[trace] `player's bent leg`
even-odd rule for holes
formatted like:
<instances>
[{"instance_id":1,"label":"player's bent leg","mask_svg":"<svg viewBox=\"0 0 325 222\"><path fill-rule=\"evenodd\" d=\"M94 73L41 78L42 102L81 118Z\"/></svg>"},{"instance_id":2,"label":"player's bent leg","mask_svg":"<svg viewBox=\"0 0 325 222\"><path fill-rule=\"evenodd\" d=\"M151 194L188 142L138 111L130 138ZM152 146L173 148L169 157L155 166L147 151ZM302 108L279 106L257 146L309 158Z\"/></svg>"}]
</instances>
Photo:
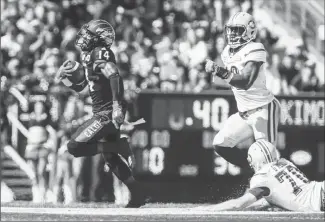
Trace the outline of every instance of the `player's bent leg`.
<instances>
[{"instance_id":1,"label":"player's bent leg","mask_svg":"<svg viewBox=\"0 0 325 222\"><path fill-rule=\"evenodd\" d=\"M255 141L256 140L258 140L263 139L271 143L275 144L277 140L278 131L278 127L280 119L280 115L281 111L280 104L275 98L273 101L266 105L262 107L257 111L249 116L248 118L248 122L251 126L254 132Z\"/></svg>"},{"instance_id":2,"label":"player's bent leg","mask_svg":"<svg viewBox=\"0 0 325 222\"><path fill-rule=\"evenodd\" d=\"M70 140L67 145L68 152L74 156L74 157L93 156L99 153L98 146L97 148L97 143L100 138L104 137L106 132L105 129L105 124L102 124L99 117L95 116L92 117L92 118L87 121L81 126L78 129L72 136Z\"/></svg>"},{"instance_id":3,"label":"player's bent leg","mask_svg":"<svg viewBox=\"0 0 325 222\"><path fill-rule=\"evenodd\" d=\"M137 182L133 176L131 167L123 156L117 153L103 153L106 162L112 171L116 176L116 177L124 183L128 188L131 194L131 198L129 202L126 206L128 208L137 208L145 204L145 197L141 192L139 183Z\"/></svg>"},{"instance_id":4,"label":"player's bent leg","mask_svg":"<svg viewBox=\"0 0 325 222\"><path fill-rule=\"evenodd\" d=\"M132 173L132 171L125 159L120 155L116 153L110 153L112 152L108 153L103 153L103 157L104 157L106 163L112 171L122 182L127 183L128 183L128 181L134 180Z\"/></svg>"},{"instance_id":5,"label":"player's bent leg","mask_svg":"<svg viewBox=\"0 0 325 222\"><path fill-rule=\"evenodd\" d=\"M96 143L92 143L78 142L73 139L72 139L67 143L68 152L75 157L78 157L93 156L97 154L98 154L97 145Z\"/></svg>"},{"instance_id":6,"label":"player's bent leg","mask_svg":"<svg viewBox=\"0 0 325 222\"><path fill-rule=\"evenodd\" d=\"M108 132L111 132L105 137L106 143L101 143L102 151L105 161L111 169L118 179L119 179L127 186L130 191L131 195L131 199L126 207L132 208L136 208L141 206L145 204L145 197L140 189L140 185L134 178L132 174L133 161L132 160L133 155L128 142L127 138L120 138L120 131L116 132L116 129L112 123L108 123L111 125L107 125Z\"/></svg>"},{"instance_id":7,"label":"player's bent leg","mask_svg":"<svg viewBox=\"0 0 325 222\"><path fill-rule=\"evenodd\" d=\"M216 152L227 161L242 168L249 168L249 165L247 161L247 153L242 150L235 147L237 144L253 136L253 132L250 126L240 117L238 113L236 113L229 117L224 126L218 133L215 137L213 143Z\"/></svg>"}]
</instances>

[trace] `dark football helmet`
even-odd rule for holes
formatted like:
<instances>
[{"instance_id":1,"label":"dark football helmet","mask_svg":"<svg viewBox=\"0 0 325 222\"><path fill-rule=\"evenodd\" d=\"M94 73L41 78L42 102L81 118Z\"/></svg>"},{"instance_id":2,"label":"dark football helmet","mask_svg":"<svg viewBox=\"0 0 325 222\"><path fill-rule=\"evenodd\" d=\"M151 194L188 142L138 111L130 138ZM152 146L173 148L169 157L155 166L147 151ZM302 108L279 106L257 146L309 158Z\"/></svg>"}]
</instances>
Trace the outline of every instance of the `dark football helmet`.
<instances>
[{"instance_id":1,"label":"dark football helmet","mask_svg":"<svg viewBox=\"0 0 325 222\"><path fill-rule=\"evenodd\" d=\"M103 46L109 48L110 48L113 43L115 39L115 32L111 24L104 20L91 20L91 21L82 26L79 32L77 33L76 42L75 41L76 46L80 47L82 51L90 51L94 48L98 46Z\"/></svg>"}]
</instances>

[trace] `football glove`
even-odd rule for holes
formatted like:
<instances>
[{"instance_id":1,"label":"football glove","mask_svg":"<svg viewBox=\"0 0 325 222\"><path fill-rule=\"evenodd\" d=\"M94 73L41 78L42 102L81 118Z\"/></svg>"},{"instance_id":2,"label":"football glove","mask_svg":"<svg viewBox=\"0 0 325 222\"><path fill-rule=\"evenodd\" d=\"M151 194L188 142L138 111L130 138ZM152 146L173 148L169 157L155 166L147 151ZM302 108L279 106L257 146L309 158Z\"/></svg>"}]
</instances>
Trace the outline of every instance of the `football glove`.
<instances>
[{"instance_id":1,"label":"football glove","mask_svg":"<svg viewBox=\"0 0 325 222\"><path fill-rule=\"evenodd\" d=\"M217 76L221 78L226 80L227 78L228 80L231 75L231 72L228 72L228 70L224 68L219 66L214 62L210 60L207 59L206 62L205 68L206 72Z\"/></svg>"},{"instance_id":2,"label":"football glove","mask_svg":"<svg viewBox=\"0 0 325 222\"><path fill-rule=\"evenodd\" d=\"M113 108L112 117L112 121L116 128L117 129L119 129L120 125L123 124L125 116L124 118L124 116L123 112L122 107L119 103L118 101L113 101Z\"/></svg>"},{"instance_id":3,"label":"football glove","mask_svg":"<svg viewBox=\"0 0 325 222\"><path fill-rule=\"evenodd\" d=\"M71 64L70 60L66 60L60 67L57 72L55 77L57 80L61 80L66 77L72 76L72 74L67 72L67 71L72 69L72 62Z\"/></svg>"}]
</instances>

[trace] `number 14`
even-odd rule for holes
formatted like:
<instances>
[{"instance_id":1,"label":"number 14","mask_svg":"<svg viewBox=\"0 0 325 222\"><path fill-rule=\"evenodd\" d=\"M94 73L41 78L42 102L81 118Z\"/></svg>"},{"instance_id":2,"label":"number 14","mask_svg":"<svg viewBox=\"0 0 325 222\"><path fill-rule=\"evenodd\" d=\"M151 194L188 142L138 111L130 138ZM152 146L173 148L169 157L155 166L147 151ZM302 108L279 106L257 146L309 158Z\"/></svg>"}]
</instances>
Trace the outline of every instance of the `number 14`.
<instances>
[{"instance_id":1,"label":"number 14","mask_svg":"<svg viewBox=\"0 0 325 222\"><path fill-rule=\"evenodd\" d=\"M109 52L105 50L103 54L103 50L102 50L100 51L99 52L99 59L102 59L102 57L105 57L107 61L109 58Z\"/></svg>"}]
</instances>

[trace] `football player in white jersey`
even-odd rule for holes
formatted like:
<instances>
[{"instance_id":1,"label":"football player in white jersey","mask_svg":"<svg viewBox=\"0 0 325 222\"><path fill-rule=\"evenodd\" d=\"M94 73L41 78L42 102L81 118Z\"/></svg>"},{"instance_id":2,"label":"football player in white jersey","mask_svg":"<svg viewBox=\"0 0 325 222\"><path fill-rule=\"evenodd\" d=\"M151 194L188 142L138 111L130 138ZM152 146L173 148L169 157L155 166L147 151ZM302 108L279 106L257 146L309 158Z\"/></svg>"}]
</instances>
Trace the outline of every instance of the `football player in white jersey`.
<instances>
[{"instance_id":1,"label":"football player in white jersey","mask_svg":"<svg viewBox=\"0 0 325 222\"><path fill-rule=\"evenodd\" d=\"M221 57L225 67L221 67L212 61L208 59L205 67L206 72L223 79L230 84L237 103L238 112L230 116L222 128L215 137L213 143L216 152L226 160L235 165L245 168L249 168L247 160L247 154L235 147L239 143L244 141L253 136L256 141L264 139L272 143L276 142L278 125L280 114L280 105L278 101L270 91L266 87L266 78L265 74L266 58L267 54L262 43L252 42L256 38L257 30L254 19L250 14L243 12L238 12L230 18L225 28L225 32L227 41L227 45L223 51Z\"/></svg>"},{"instance_id":2,"label":"football player in white jersey","mask_svg":"<svg viewBox=\"0 0 325 222\"><path fill-rule=\"evenodd\" d=\"M251 167L254 169L255 173L250 182L250 189L242 197L211 206L201 207L199 208L218 211L227 210L240 210L250 206L263 197L266 204L273 206L277 206L292 211L324 211L325 205L324 199L325 197L325 181L319 182L311 181L291 162L283 158L280 159L277 151L274 145L264 140L259 140L251 145L248 152L248 161Z\"/></svg>"}]
</instances>

